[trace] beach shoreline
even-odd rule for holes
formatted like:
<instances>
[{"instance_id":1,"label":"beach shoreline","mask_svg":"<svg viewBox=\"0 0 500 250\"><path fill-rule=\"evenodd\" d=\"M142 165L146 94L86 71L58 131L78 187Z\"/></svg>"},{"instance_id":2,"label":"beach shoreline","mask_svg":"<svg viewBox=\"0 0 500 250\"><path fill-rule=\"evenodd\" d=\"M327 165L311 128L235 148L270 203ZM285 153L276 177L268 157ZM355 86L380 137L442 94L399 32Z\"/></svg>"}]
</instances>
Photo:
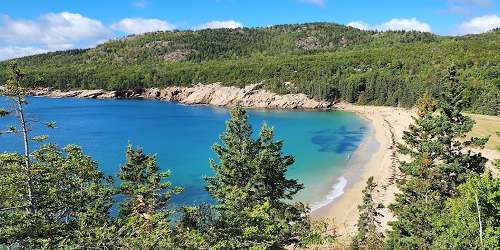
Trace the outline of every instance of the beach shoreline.
<instances>
[{"instance_id":1,"label":"beach shoreline","mask_svg":"<svg viewBox=\"0 0 500 250\"><path fill-rule=\"evenodd\" d=\"M358 115L366 124L368 128L366 134L355 150L349 155L349 157L344 164L342 172L335 176L336 180L332 186L330 192L324 200L311 205L311 215L314 217L323 217L328 214L328 210L332 203L344 195L345 190L349 189L356 183L361 180L364 169L373 154L377 152L380 146L374 136L374 131L372 122L367 118L362 115ZM348 110L343 112L349 112Z\"/></svg>"},{"instance_id":2,"label":"beach shoreline","mask_svg":"<svg viewBox=\"0 0 500 250\"><path fill-rule=\"evenodd\" d=\"M393 219L387 206L394 201L394 195L397 190L395 183L398 172L397 166L400 156L397 155L396 148L396 144L401 141L403 131L407 129L412 120L413 110L390 107L368 106L361 106L344 103L334 105L336 110L353 112L366 119L371 123L371 133L359 146L354 153L355 154L370 152L371 154L367 159L359 161L350 162L347 171L358 176L354 178L350 178L351 182L346 186L342 195L325 206L312 212L311 215L314 218L325 218L334 219L340 239L346 241L352 237L356 230L356 225L358 217L358 206L362 201L362 192L369 177L373 176L377 187L374 193L374 197L375 203L384 205L379 210L384 216L380 218L382 232L389 227L387 223ZM371 152L367 149L374 140L378 144L376 149Z\"/></svg>"},{"instance_id":3,"label":"beach shoreline","mask_svg":"<svg viewBox=\"0 0 500 250\"><path fill-rule=\"evenodd\" d=\"M320 218L333 219L339 236L339 240L344 243L348 242L355 233L358 216L358 207L362 202L362 191L366 185L367 178L374 176L374 181L377 185L373 193L374 202L378 207L378 211L383 215L378 218L381 223L379 229L382 233L386 231L391 227L387 224L395 218L387 207L394 202L397 191L396 180L400 178L399 165L401 161L409 160L407 156L401 155L397 152L397 144L402 142L404 131L408 130L409 125L413 123L413 117L416 116L416 109L409 109L393 107L379 106L363 106L346 103L339 103L334 105L334 110L353 112L370 121L372 125L372 133L366 140L375 140L379 145L377 150L371 154L368 161L359 163L353 162L354 166L347 166L348 171L362 170L359 174L360 178L346 186L342 195L321 209L311 212L312 218ZM500 158L500 154L492 150L484 149L479 151L488 159L486 167L492 171L495 176L499 176L498 172L492 164L492 160ZM365 149L367 141L363 141L355 152L371 153Z\"/></svg>"}]
</instances>

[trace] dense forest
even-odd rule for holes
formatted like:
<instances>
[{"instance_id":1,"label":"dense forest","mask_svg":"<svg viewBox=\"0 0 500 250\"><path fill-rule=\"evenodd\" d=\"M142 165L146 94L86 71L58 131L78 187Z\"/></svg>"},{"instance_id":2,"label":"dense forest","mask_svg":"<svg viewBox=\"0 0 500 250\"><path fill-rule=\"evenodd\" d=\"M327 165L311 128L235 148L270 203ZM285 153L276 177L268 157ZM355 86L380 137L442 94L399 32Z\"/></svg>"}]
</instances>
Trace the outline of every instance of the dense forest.
<instances>
[{"instance_id":1,"label":"dense forest","mask_svg":"<svg viewBox=\"0 0 500 250\"><path fill-rule=\"evenodd\" d=\"M439 84L449 65L453 63L457 66L460 78L467 86L467 111L493 115L500 115L500 30L496 29L483 34L458 37L449 37L420 32L394 31L381 32L367 31L330 23L311 23L296 25L280 25L263 28L211 29L192 31L155 32L131 36L103 43L94 48L64 51L25 57L17 60L30 76L26 83L33 87L52 87L60 89L102 89L113 90L220 82L226 85L242 86L262 82L266 88L278 93L304 93L316 99L332 100L344 100L353 103L410 107L427 91L437 98L444 88ZM6 61L0 64L0 82L6 79Z\"/></svg>"}]
</instances>

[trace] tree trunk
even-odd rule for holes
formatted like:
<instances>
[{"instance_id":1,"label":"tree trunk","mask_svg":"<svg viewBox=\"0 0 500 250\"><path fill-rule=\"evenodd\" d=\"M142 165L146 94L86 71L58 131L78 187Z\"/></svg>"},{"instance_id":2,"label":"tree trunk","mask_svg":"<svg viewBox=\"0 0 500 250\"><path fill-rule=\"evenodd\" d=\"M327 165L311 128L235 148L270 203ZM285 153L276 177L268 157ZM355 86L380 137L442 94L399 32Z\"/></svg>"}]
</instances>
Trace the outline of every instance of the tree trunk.
<instances>
[{"instance_id":1,"label":"tree trunk","mask_svg":"<svg viewBox=\"0 0 500 250\"><path fill-rule=\"evenodd\" d=\"M29 145L28 131L26 121L24 115L23 102L20 96L18 96L17 99L19 118L22 130L24 146L25 165L25 169L27 176L27 182L28 204L28 210L31 215L35 211L33 199L33 187L31 169L31 167Z\"/></svg>"},{"instance_id":2,"label":"tree trunk","mask_svg":"<svg viewBox=\"0 0 500 250\"><path fill-rule=\"evenodd\" d=\"M481 249L484 249L483 243L482 226L481 216L480 211L478 199L477 193L475 193L475 199L477 211L478 217L479 229L480 241Z\"/></svg>"}]
</instances>

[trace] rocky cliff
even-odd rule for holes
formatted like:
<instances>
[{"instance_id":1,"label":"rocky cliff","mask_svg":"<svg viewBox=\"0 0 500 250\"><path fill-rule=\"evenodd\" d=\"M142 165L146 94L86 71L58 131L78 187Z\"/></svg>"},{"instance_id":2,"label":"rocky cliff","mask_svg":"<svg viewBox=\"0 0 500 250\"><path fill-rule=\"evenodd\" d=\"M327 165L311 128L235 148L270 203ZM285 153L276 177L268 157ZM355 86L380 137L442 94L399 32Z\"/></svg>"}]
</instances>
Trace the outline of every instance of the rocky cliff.
<instances>
[{"instance_id":1,"label":"rocky cliff","mask_svg":"<svg viewBox=\"0 0 500 250\"><path fill-rule=\"evenodd\" d=\"M331 107L332 103L324 101L318 101L310 98L303 94L294 94L278 95L262 88L260 84L255 84L249 85L244 88L231 87L223 86L218 83L204 85L198 85L190 87L144 88L146 89L132 90L119 92L115 91L95 90L81 90L63 91L51 89L38 89L30 90L28 94L34 96L42 96L60 98L84 98L105 99L134 98L155 99L186 104L203 104L219 106L229 106L240 100L244 107L253 108L267 108L290 109L321 109Z\"/></svg>"}]
</instances>

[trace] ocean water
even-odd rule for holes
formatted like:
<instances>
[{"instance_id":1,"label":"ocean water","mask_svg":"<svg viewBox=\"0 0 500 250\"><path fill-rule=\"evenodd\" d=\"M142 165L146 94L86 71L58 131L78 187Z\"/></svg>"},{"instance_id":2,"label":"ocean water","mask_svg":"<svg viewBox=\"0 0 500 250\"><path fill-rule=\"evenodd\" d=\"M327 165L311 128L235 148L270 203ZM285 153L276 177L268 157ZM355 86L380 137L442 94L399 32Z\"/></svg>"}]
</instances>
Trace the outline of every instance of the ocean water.
<instances>
[{"instance_id":1,"label":"ocean water","mask_svg":"<svg viewBox=\"0 0 500 250\"><path fill-rule=\"evenodd\" d=\"M40 125L33 125L33 135L49 134L49 141L62 146L69 144L80 144L86 153L99 163L99 168L107 175L114 176L125 159L125 151L128 143L141 147L148 153L155 154L161 168L171 170L172 174L171 181L186 190L173 201L179 204L196 204L212 202L204 187L203 177L212 175L208 159L216 157L210 147L219 140L219 134L224 131L226 121L229 117L227 109L207 106L188 106L153 100L102 100L80 99L55 99L38 97L28 99L29 104L27 110L29 119L41 122L53 121L57 122L57 128L52 130L47 129ZM296 161L286 174L291 178L297 178L306 188L298 194L296 199L307 203L316 208L341 195L348 181L341 175L348 166L353 152L371 132L369 123L353 113L337 111L323 112L261 110L249 110L250 120L256 134L260 126L264 123L274 127L276 138L284 141L284 152L294 155ZM0 138L0 152L22 150L21 137L3 134ZM6 128L15 121L11 118L0 118L0 130ZM0 100L0 107L8 107L11 103L4 98Z\"/></svg>"}]
</instances>

